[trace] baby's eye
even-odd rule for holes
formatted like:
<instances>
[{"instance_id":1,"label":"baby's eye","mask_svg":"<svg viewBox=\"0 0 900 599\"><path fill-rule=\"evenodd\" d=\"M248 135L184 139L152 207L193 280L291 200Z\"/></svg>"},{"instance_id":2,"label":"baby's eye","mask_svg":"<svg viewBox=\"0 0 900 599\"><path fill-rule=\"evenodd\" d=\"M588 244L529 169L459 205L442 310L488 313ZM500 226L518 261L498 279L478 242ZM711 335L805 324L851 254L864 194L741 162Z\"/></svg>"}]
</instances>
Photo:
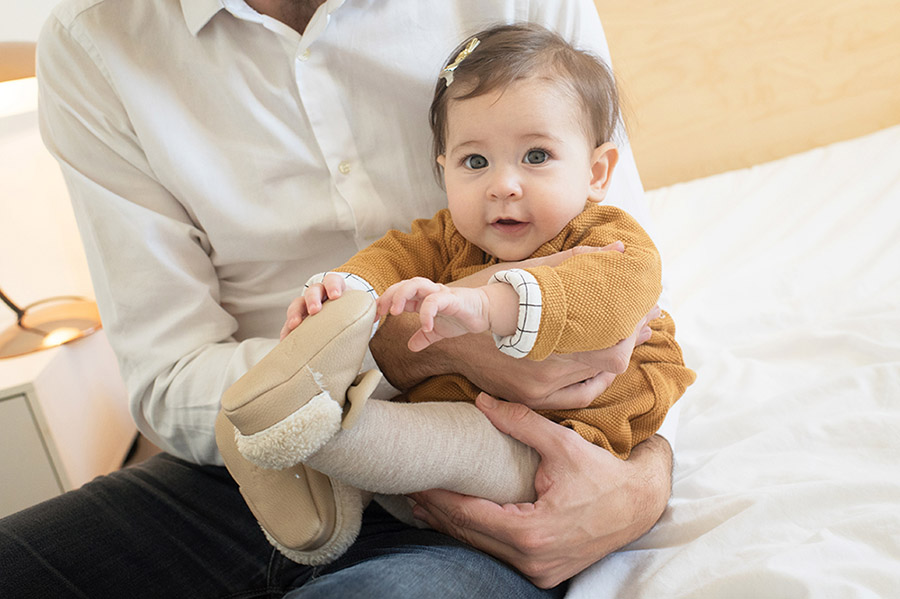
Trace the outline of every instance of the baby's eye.
<instances>
[{"instance_id":1,"label":"baby's eye","mask_svg":"<svg viewBox=\"0 0 900 599\"><path fill-rule=\"evenodd\" d=\"M484 156L476 154L468 155L464 160L464 165L468 168L476 170L485 168L488 164L487 160Z\"/></svg>"},{"instance_id":2,"label":"baby's eye","mask_svg":"<svg viewBox=\"0 0 900 599\"><path fill-rule=\"evenodd\" d=\"M524 161L529 164L541 164L545 162L549 159L549 155L546 151L539 149L532 149L526 153Z\"/></svg>"}]
</instances>

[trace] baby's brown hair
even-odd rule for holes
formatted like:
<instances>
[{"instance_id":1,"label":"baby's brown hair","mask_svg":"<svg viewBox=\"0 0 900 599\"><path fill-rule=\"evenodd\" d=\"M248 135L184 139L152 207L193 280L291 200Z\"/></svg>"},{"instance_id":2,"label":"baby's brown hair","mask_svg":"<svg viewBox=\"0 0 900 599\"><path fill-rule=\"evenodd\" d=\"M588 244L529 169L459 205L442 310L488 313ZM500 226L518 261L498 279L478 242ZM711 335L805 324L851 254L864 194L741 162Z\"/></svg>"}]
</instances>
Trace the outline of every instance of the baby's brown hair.
<instances>
[{"instance_id":1,"label":"baby's brown hair","mask_svg":"<svg viewBox=\"0 0 900 599\"><path fill-rule=\"evenodd\" d=\"M514 82L535 75L545 75L564 84L581 105L585 118L586 133L597 147L611 140L619 120L619 98L614 78L610 69L601 59L588 52L576 49L559 35L535 24L521 23L491 27L474 35L452 52L445 66L452 64L474 37L480 42L456 67L449 85L443 76L438 80L430 110L430 122L433 135L433 159L445 153L448 105L450 100L464 100L505 88ZM440 179L440 169L435 162L436 173Z\"/></svg>"}]
</instances>

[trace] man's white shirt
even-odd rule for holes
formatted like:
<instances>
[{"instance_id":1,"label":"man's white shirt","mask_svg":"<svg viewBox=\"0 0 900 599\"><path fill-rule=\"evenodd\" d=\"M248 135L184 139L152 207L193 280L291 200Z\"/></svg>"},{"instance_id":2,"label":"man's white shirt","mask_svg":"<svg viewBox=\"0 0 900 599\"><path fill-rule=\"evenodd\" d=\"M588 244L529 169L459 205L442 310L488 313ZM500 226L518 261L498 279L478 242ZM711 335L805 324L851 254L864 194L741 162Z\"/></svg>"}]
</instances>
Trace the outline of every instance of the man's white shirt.
<instances>
[{"instance_id":1,"label":"man's white shirt","mask_svg":"<svg viewBox=\"0 0 900 599\"><path fill-rule=\"evenodd\" d=\"M65 0L54 12L41 34L38 50L41 129L49 149L60 161L72 198L106 332L118 356L138 428L165 451L198 463L220 463L212 426L223 391L274 346L288 306L311 275L334 268L392 228L407 230L413 219L430 217L447 203L433 173L427 111L444 60L461 41L489 24L529 20L557 31L576 45L609 60L604 34L591 0L496 1L466 0L391 1L328 0L319 9L303 35L249 7L243 0ZM650 229L641 185L630 151L625 147L607 202L622 207Z\"/></svg>"}]
</instances>

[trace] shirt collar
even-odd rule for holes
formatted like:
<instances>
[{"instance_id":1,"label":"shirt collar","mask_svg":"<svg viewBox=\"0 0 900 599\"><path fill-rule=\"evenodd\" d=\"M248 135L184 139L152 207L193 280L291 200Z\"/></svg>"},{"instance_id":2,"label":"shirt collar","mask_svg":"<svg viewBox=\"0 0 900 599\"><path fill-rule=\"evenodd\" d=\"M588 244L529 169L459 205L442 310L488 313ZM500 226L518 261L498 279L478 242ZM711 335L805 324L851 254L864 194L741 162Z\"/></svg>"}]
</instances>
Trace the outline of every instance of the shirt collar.
<instances>
[{"instance_id":1,"label":"shirt collar","mask_svg":"<svg viewBox=\"0 0 900 599\"><path fill-rule=\"evenodd\" d=\"M224 4L224 0L181 0L181 7L186 24L191 34L195 36L212 18L216 13L225 8ZM324 4L324 10L326 19L336 10L344 4L345 0L327 0Z\"/></svg>"},{"instance_id":2,"label":"shirt collar","mask_svg":"<svg viewBox=\"0 0 900 599\"><path fill-rule=\"evenodd\" d=\"M196 35L211 19L218 11L224 8L222 0L181 0L181 5L184 18L187 26L192 35Z\"/></svg>"}]
</instances>

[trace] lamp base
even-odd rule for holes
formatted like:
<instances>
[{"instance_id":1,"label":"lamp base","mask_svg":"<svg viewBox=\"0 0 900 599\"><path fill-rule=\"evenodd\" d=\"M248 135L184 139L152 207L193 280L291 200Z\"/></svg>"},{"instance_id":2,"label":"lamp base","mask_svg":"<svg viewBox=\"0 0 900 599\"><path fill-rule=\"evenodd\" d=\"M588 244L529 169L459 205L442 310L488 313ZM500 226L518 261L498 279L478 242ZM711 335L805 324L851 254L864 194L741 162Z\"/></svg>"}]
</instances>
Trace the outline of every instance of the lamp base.
<instances>
[{"instance_id":1,"label":"lamp base","mask_svg":"<svg viewBox=\"0 0 900 599\"><path fill-rule=\"evenodd\" d=\"M24 313L18 323L12 325L0 333L0 359L18 356L58 346L91 334L102 327L96 303L80 297L62 296L38 301L24 308Z\"/></svg>"}]
</instances>

